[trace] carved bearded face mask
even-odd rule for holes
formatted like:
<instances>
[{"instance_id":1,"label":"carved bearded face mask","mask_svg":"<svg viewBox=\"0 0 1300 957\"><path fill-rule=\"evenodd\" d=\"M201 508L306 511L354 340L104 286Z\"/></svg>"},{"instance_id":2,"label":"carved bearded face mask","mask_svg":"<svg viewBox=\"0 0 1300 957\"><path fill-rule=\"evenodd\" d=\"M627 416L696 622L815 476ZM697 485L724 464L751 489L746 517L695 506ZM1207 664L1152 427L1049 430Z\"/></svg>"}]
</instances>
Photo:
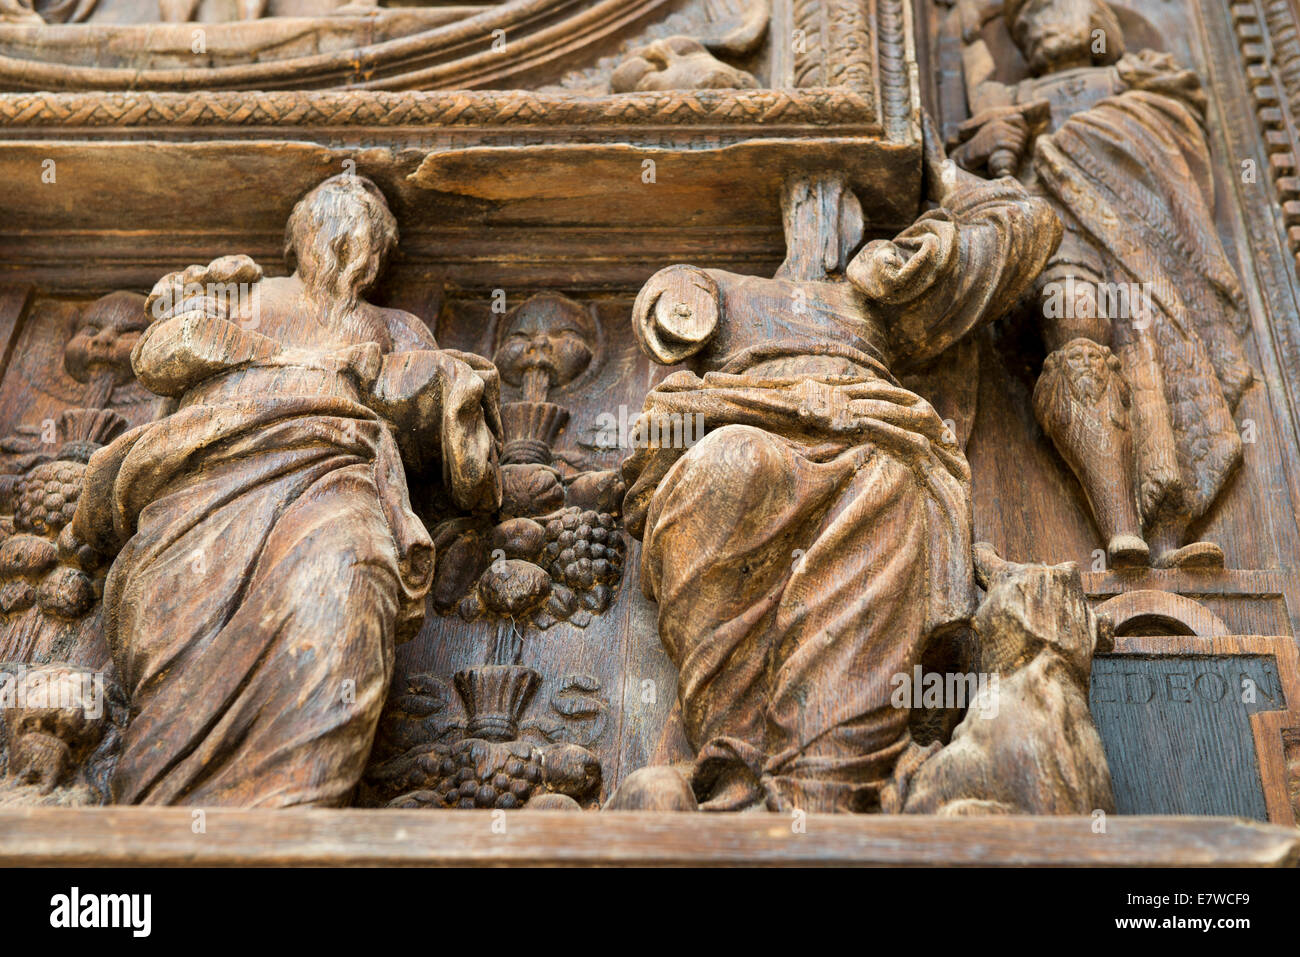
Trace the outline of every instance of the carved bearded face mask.
<instances>
[{"instance_id":1,"label":"carved bearded face mask","mask_svg":"<svg viewBox=\"0 0 1300 957\"><path fill-rule=\"evenodd\" d=\"M65 348L64 357L65 368L75 381L86 383L100 373L113 373L115 385L122 385L132 378L130 358L133 349L148 323L141 296L127 292L115 292L92 303L83 314L82 323Z\"/></svg>"},{"instance_id":2,"label":"carved bearded face mask","mask_svg":"<svg viewBox=\"0 0 1300 957\"><path fill-rule=\"evenodd\" d=\"M1073 68L1115 62L1124 53L1122 32L1114 13L1102 0L1009 0L1003 10L1013 39L1024 56L1033 75L1043 75Z\"/></svg>"}]
</instances>

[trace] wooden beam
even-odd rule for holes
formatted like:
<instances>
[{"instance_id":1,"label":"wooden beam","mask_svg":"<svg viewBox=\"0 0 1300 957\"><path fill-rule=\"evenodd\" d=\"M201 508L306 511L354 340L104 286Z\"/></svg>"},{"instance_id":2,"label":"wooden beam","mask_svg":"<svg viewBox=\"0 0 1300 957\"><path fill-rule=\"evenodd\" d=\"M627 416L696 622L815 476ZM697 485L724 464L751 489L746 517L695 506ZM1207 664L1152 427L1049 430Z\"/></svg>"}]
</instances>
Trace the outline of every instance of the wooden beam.
<instances>
[{"instance_id":1,"label":"wooden beam","mask_svg":"<svg viewBox=\"0 0 1300 957\"><path fill-rule=\"evenodd\" d=\"M112 807L87 809L33 808L0 810L0 866L426 866L587 865L976 866L1294 866L1300 861L1300 831L1228 818L1108 817L1105 833L1094 833L1092 819L1039 817L938 818L915 816L809 815L798 833L785 815L753 814L740 815L519 811L495 817L488 811L310 810L264 811L164 808Z\"/></svg>"}]
</instances>

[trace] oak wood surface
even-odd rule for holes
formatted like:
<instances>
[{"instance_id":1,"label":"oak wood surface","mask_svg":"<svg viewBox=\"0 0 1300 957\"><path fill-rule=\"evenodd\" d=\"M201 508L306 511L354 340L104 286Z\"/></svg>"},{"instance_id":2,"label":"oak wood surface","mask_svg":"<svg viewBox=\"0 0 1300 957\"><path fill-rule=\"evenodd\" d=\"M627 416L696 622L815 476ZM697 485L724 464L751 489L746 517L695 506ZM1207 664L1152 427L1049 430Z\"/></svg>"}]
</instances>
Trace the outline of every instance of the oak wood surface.
<instances>
[{"instance_id":1,"label":"oak wood surface","mask_svg":"<svg viewBox=\"0 0 1300 957\"><path fill-rule=\"evenodd\" d=\"M139 295L169 270L239 251L265 262L267 287L282 288L281 227L297 199L323 179L348 170L372 179L402 227L395 263L374 288L374 308L406 310L443 348L500 365L506 502L490 521L458 526L459 514L442 532L437 469L411 468L410 493L448 566L501 543L524 584L537 585L539 568L575 597L568 577L555 576L539 550L559 506L622 523L615 473L630 447L600 438L609 419L635 421L650 394L675 413L677 366L657 367L636 348L633 297L657 269L694 263L689 289L667 288L651 314L668 344L654 358L698 360L698 373L798 378L798 392L773 415L772 397L785 386L708 400L710 441L679 498L679 519L702 518L699 534L626 545L626 572L602 582L589 608L500 603L510 620L462 604L457 576L432 600L419 636L396 651L396 678L372 756L388 772L380 784L447 808L459 799L446 789L453 772L496 801L503 740L447 753L470 730L489 738L525 733L548 741L527 754L539 776L550 756L579 754L570 770L600 772L580 796L589 809L607 799L631 773L657 764L662 770L699 756L687 737L691 672L670 658L674 620L700 647L715 642L701 610L716 599L724 622L766 600L787 569L800 569L789 608L804 617L811 607L858 642L900 597L908 614L923 605L875 567L902 554L946 567L941 584L963 586L969 539L990 542L1010 562L1078 562L1074 612L1025 636L1102 638L1092 614L1111 614L1120 652L1146 659L1249 655L1276 661L1290 710L1300 687L1300 353L1292 256L1300 247L1296 9L1292 0L1112 2L1127 48L1085 65L1031 61L1010 0L970 34L952 29L967 0L510 0L496 12L552 10L557 19L537 22L536 69L516 31L507 57L379 62L367 89L324 89L360 67L349 56L262 64L228 85L215 70L181 92L156 75L113 95L80 88L74 77L38 88L62 93L0 93L0 433L13 467L0 476L21 492L14 515L28 525L76 499L75 470L64 458L32 465L24 456L53 456L36 438L72 410L71 423L152 424L165 413L143 386L130 381L104 392L71 372L103 294ZM1093 834L1091 819L807 819L799 832L788 812L733 816L512 812L499 835L486 812L259 812L206 808L206 833L193 833L191 810L0 810L0 859L22 863L1275 863L1296 861L1294 833L1222 819L1108 817L1106 834ZM1101 114L1092 93L1111 89L1113 59L1150 50L1124 68L1143 94L1183 100L1203 122L1186 152L1206 171L1190 193L1172 168L1123 159L1167 122L1121 117L1120 159L1107 162L1121 200L1153 170L1171 208L1195 201L1193 228L1116 246L1137 218L1097 214L1115 198L1095 192L1058 210L1100 248L1052 255L1071 278L1158 280L1172 274L1170 317L1200 324L1207 313L1191 301L1211 272L1243 297L1223 308L1254 375L1187 374L1180 346L1132 359L1131 380L1153 393L1151 374L1167 366L1179 401L1188 395L1214 405L1219 423L1210 432L1229 452L1213 467L1191 462L1202 412L1177 426L1197 501L1138 530L1123 483L1137 445L1095 443L1091 429L1125 417L1112 396L1095 410L1083 385L1124 331L1049 326L1025 282L939 321L960 294L905 314L871 304L849 288L857 280L880 292L878 273L910 258L944 216L974 227L970 206L944 195L934 142L921 134L917 79L946 132L975 135L948 144L959 164L989 177L1014 172L1016 153L1076 116ZM822 455L811 406L836 395L844 369L823 355L848 327L868 353L880 351L910 394L933 404L937 417L901 405L874 372L852 400L884 403L944 455L954 435L965 460L953 468L955 560L939 535L917 545L922 510L914 504L885 520L862 508L885 496L868 472L829 511L862 537L807 554L825 529L805 514L772 543L759 574L746 561L728 581L726 555L744 531L723 534L725 509L778 483L790 469L749 466L751 452L775 461L791 435ZM14 537L0 663L91 666L105 658L99 612L37 632L26 627L45 607L17 602L33 582L82 581L36 562L58 543L21 526ZM1240 747L1256 751L1242 790L1260 785L1273 823L1292 822L1300 804L1300 716L1294 710L1251 714ZM1012 742L1017 754L998 769L1053 780L1027 744L1043 757L1073 757L1067 733L1092 722L1044 718L1043 689L1073 691L1086 669L1068 681L1034 682L1005 715L1024 715L1030 702L1038 736L1019 732L989 743ZM888 654L862 654L863 668L819 667L788 687L785 724L811 723L892 670ZM30 707L20 760L0 769L14 779L39 764L31 756L86 750L85 732ZM1043 183L1027 182L1028 198L1002 192L981 247L989 270L1029 261L998 235L1015 228ZM529 354L580 338L590 364L579 375L540 372L501 351L508 340L524 340ZM1034 383L1054 349L1075 363L1054 417L1034 414ZM642 593L642 557L650 564L706 558L680 575L684 602ZM735 368L718 345L770 346L774 327L803 335L790 356ZM1014 88L1021 129L979 94L979 79ZM993 74L971 76L961 47L983 36L996 60ZM645 60L614 79L592 58L617 40L625 60ZM900 229L907 231L879 268L852 270ZM328 549L300 561L304 576L322 580L334 561ZM569 311L527 321L528 303L561 296ZM557 90L551 68L590 66L581 83ZM683 14L668 33L641 34L656 10ZM878 628L891 655L921 626ZM195 677L189 712L214 699L217 682ZM1032 611L1060 612L1062 588L1043 586ZM923 194L953 208L911 227ZM1065 150L1048 171L1064 176L1092 152ZM744 806L707 754L717 798ZM754 436L747 405L761 399L768 439ZM785 33L813 28L809 50L784 49ZM1123 739L1134 753L1148 731L1139 713ZM910 450L893 473L904 492L912 480ZM1043 126L1037 93L1053 95L1054 122ZM969 255L956 278L984 286ZM663 76L645 70L646 51L666 57ZM796 636L811 646L821 627L811 618ZM1202 256L1171 255L1190 235ZM1257 179L1238 175L1238 162L1259 161ZM569 49L564 24L588 24ZM393 796L377 784L359 807ZM690 18L711 7L717 30ZM704 303L687 294L719 279ZM843 747L856 761L876 745ZM1042 4L1075 14L1087 4Z\"/></svg>"},{"instance_id":2,"label":"oak wood surface","mask_svg":"<svg viewBox=\"0 0 1300 957\"><path fill-rule=\"evenodd\" d=\"M61 866L428 866L587 865L714 866L737 865L830 866L1296 866L1300 858L1300 832L1228 818L1109 817L1105 834L1094 833L1092 819L1007 817L948 819L883 816L808 815L804 833L795 833L789 816L708 814L515 812L508 815L505 833L494 833L492 812L357 811L211 811L206 814L206 833L194 834L191 810L118 807L76 810L32 808L0 811L0 865Z\"/></svg>"}]
</instances>

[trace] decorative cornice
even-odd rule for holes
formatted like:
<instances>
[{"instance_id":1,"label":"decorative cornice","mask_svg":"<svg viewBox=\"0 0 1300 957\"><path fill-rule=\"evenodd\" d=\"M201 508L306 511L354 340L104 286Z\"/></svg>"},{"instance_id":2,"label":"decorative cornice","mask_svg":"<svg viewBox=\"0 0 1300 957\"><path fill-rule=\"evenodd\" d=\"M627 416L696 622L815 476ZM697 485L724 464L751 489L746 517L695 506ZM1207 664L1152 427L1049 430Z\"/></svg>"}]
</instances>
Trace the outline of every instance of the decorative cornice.
<instances>
[{"instance_id":1,"label":"decorative cornice","mask_svg":"<svg viewBox=\"0 0 1300 957\"><path fill-rule=\"evenodd\" d=\"M154 130L202 128L209 131L266 127L281 133L286 129L379 129L408 128L546 130L574 133L676 128L693 129L744 129L756 139L802 127L819 136L830 130L843 134L878 136L883 132L875 102L869 91L835 89L657 92L598 97L524 92L381 92L359 91L48 93L0 94L0 135L15 131Z\"/></svg>"}]
</instances>

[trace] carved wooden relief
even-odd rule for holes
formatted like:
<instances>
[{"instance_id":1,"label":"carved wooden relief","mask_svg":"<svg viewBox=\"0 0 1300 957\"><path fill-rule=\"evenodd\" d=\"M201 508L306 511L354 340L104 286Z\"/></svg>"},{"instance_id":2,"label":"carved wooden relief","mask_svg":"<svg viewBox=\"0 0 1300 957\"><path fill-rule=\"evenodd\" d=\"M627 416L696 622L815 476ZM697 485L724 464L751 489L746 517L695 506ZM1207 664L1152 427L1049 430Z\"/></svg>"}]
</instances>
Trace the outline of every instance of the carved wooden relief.
<instances>
[{"instance_id":1,"label":"carved wooden relief","mask_svg":"<svg viewBox=\"0 0 1300 957\"><path fill-rule=\"evenodd\" d=\"M1049 817L1236 816L1295 827L1299 787L1300 359L1294 6L1268 0L1127 0L508 0L410 5L302 0L4 0L0 5L0 343L0 809L186 806L286 815L301 807L451 822L468 810L616 824L630 811L724 821L732 814L836 814L863 827L920 816L977 836L994 816L1030 830Z\"/></svg>"}]
</instances>

